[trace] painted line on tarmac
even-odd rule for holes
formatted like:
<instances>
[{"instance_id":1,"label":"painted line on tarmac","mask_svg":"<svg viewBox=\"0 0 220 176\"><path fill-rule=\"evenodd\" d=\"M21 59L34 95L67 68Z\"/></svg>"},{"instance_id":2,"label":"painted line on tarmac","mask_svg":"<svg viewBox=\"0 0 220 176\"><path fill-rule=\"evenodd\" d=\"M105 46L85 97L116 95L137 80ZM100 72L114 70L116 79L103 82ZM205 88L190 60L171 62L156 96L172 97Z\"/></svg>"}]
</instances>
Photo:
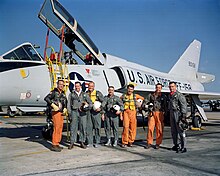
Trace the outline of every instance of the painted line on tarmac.
<instances>
[{"instance_id":1,"label":"painted line on tarmac","mask_svg":"<svg viewBox=\"0 0 220 176\"><path fill-rule=\"evenodd\" d=\"M38 154L49 152L51 151L49 150L44 150L40 151L34 152L22 154L13 156L11 157L16 158L26 156Z\"/></svg>"}]
</instances>

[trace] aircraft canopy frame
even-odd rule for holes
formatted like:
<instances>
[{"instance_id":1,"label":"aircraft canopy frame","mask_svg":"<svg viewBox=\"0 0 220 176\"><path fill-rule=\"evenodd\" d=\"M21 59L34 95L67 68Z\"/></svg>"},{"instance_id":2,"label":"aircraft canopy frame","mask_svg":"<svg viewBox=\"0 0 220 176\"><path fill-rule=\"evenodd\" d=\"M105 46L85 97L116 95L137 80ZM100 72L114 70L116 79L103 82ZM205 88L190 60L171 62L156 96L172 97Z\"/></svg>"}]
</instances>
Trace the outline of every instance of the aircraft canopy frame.
<instances>
[{"instance_id":1,"label":"aircraft canopy frame","mask_svg":"<svg viewBox=\"0 0 220 176\"><path fill-rule=\"evenodd\" d=\"M64 33L64 43L77 54L77 55L83 62L87 63L88 55L92 56L94 63L99 65L103 65L103 63L101 60L102 57L97 47L79 24L69 13L57 0L45 0L45 1L38 15L38 16L54 33L60 40L62 36L62 27L65 26Z\"/></svg>"}]
</instances>

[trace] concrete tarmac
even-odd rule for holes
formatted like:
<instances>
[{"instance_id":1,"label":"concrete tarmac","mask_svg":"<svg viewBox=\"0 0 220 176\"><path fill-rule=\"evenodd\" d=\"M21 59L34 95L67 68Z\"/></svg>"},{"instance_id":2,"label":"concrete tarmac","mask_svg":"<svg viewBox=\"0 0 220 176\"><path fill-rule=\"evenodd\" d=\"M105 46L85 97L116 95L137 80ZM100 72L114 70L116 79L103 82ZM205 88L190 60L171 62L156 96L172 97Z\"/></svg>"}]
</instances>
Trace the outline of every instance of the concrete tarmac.
<instances>
[{"instance_id":1,"label":"concrete tarmac","mask_svg":"<svg viewBox=\"0 0 220 176\"><path fill-rule=\"evenodd\" d=\"M71 151L67 148L69 144L66 140L66 132L64 129L62 144L64 148L60 153L50 151L51 142L43 139L41 135L41 130L45 123L45 116L20 116L13 118L4 118L4 115L0 116L0 175L76 175L150 175L165 175L169 176L174 175L182 176L187 175L220 175L220 112L206 112L210 122L203 123L204 130L198 131L187 130L187 153L176 153L169 149L173 146L169 126L165 126L163 143L159 150L152 148L147 150L143 147L146 145L146 133L140 125L137 130L137 137L133 147L128 147L124 149L120 147L107 147L102 145L97 148L90 147L86 149L82 149L76 146ZM105 136L103 128L102 131L102 142L105 142ZM120 126L120 135L122 130Z\"/></svg>"}]
</instances>

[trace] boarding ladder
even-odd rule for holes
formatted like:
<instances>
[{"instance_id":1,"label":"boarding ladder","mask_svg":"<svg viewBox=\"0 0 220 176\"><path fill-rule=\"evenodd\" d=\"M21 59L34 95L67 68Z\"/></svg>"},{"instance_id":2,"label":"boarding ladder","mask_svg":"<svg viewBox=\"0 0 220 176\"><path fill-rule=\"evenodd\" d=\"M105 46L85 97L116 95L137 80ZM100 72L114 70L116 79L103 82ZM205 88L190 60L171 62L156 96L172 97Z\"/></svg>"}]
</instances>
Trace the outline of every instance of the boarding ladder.
<instances>
[{"instance_id":1,"label":"boarding ladder","mask_svg":"<svg viewBox=\"0 0 220 176\"><path fill-rule=\"evenodd\" d=\"M65 26L63 25L60 31L61 31L61 37L62 35L60 42L60 50L59 52L55 52L54 48L50 46L48 46L48 42L49 34L50 29L48 28L46 39L46 43L44 53L44 57L45 61L48 66L50 76L51 84L51 90L52 90L57 87L57 82L60 78L61 79L64 81L64 92L66 93L68 89L69 85L69 81L70 81L68 72L68 68L66 64L64 59L62 60L63 53L63 49L62 45L64 40L64 30ZM48 58L47 50L50 49L50 54Z\"/></svg>"},{"instance_id":2,"label":"boarding ladder","mask_svg":"<svg viewBox=\"0 0 220 176\"><path fill-rule=\"evenodd\" d=\"M64 81L64 89L65 93L67 92L69 85L69 79L68 68L66 64L59 60L59 53L57 53L55 52L53 47L49 46L48 49L51 49L50 56L46 56L46 64L48 65L49 75L50 73L51 86L51 90L52 90L57 87L57 81L61 79Z\"/></svg>"}]
</instances>

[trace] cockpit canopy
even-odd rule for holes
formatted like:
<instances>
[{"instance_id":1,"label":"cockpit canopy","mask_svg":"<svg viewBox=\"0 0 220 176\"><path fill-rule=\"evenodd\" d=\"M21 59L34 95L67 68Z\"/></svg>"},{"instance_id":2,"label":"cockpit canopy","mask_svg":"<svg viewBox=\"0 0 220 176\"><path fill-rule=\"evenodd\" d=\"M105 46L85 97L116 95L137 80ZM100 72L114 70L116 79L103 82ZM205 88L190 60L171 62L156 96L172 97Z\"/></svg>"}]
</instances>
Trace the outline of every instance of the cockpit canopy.
<instances>
[{"instance_id":1,"label":"cockpit canopy","mask_svg":"<svg viewBox=\"0 0 220 176\"><path fill-rule=\"evenodd\" d=\"M102 54L101 54L96 46L90 38L79 24L69 13L57 0L45 0L45 1L38 15L41 20L53 31L56 36L60 39L62 38L62 28L64 28L64 42L82 61L86 63L87 61L88 56L92 56L92 61L97 65L103 65L104 63L104 58Z\"/></svg>"},{"instance_id":2,"label":"cockpit canopy","mask_svg":"<svg viewBox=\"0 0 220 176\"><path fill-rule=\"evenodd\" d=\"M39 56L33 47L30 43L25 43L21 45L20 45L17 47L9 51L2 56L3 59L10 60L17 60L34 61L42 61L41 57Z\"/></svg>"}]
</instances>

